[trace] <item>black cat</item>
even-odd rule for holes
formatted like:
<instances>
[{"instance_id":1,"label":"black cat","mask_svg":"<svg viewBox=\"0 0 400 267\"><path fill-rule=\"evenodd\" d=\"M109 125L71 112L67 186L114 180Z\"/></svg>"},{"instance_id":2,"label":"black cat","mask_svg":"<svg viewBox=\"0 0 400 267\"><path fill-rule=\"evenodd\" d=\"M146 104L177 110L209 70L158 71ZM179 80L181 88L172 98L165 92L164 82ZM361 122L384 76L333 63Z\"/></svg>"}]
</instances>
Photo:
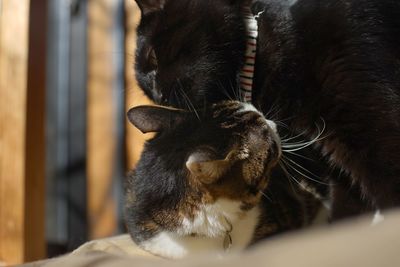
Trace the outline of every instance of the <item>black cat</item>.
<instances>
[{"instance_id":1,"label":"black cat","mask_svg":"<svg viewBox=\"0 0 400 267\"><path fill-rule=\"evenodd\" d=\"M225 250L239 251L259 241L285 231L297 229L313 222L321 205L315 193L304 190L302 182L306 182L305 177L293 184L285 177L271 175L271 170L282 157L281 142L274 123L265 119L252 105L235 101L225 101L214 105L201 114L158 106L141 106L133 108L128 112L129 120L143 132L156 132L155 137L146 143L138 165L128 178L125 187L125 217L128 230L136 244L154 254L169 258L179 258L184 256L207 252L221 253Z\"/></svg>"},{"instance_id":2,"label":"black cat","mask_svg":"<svg viewBox=\"0 0 400 267\"><path fill-rule=\"evenodd\" d=\"M285 122L289 128L310 138L315 136L322 123L326 124L326 136L317 142L317 147L339 174L332 187L333 203L333 217L338 218L366 209L382 209L400 205L400 0L267 0L259 1L225 0L136 0L142 12L142 18L138 27L138 47L136 53L136 76L145 93L158 103L200 109L208 104L224 99L237 98L239 89L239 73L245 61L246 37L243 9L249 5L254 14L258 14L259 32L253 87L253 104L266 113L274 109L272 119Z\"/></svg>"}]
</instances>

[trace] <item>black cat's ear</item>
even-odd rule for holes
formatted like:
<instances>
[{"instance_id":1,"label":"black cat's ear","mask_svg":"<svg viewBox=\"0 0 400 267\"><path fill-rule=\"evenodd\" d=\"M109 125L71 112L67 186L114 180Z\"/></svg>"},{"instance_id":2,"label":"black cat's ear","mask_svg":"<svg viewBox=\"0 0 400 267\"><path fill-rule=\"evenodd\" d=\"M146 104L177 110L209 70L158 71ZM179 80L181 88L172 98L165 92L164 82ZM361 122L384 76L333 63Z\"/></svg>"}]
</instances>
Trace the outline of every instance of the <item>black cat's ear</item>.
<instances>
[{"instance_id":1,"label":"black cat's ear","mask_svg":"<svg viewBox=\"0 0 400 267\"><path fill-rule=\"evenodd\" d=\"M157 11L162 10L165 4L166 0L135 0L139 7L144 16L145 15L149 13Z\"/></svg>"},{"instance_id":2,"label":"black cat's ear","mask_svg":"<svg viewBox=\"0 0 400 267\"><path fill-rule=\"evenodd\" d=\"M172 128L183 120L185 115L187 112L180 110L166 107L145 105L143 106L138 106L133 108L128 111L127 116L129 121L143 133L156 132L160 132L164 130Z\"/></svg>"},{"instance_id":3,"label":"black cat's ear","mask_svg":"<svg viewBox=\"0 0 400 267\"><path fill-rule=\"evenodd\" d=\"M186 167L195 178L206 184L211 184L219 180L232 166L235 161L233 157L232 158L233 152L229 153L224 159L219 159L213 151L207 150L200 150L192 153L189 157L186 162Z\"/></svg>"}]
</instances>

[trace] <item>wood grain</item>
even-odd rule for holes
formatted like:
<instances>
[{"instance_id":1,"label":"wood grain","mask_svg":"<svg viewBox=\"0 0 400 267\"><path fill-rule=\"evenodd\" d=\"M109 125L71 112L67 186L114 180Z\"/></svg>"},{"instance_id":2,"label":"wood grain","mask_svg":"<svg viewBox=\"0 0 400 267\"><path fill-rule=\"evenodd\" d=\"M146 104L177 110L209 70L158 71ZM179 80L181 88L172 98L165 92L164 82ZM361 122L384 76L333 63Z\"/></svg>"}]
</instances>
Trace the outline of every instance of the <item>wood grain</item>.
<instances>
[{"instance_id":1,"label":"wood grain","mask_svg":"<svg viewBox=\"0 0 400 267\"><path fill-rule=\"evenodd\" d=\"M115 11L117 7L118 1L112 0L92 0L88 2L88 49L89 54L88 63L88 126L87 130L88 160L88 208L91 239L106 237L115 233L117 225L116 212L116 204L112 194L113 182L113 174L115 163L114 156L116 152L117 140L118 137L115 130L117 120L113 89L117 78L114 69L114 57L117 53L113 47L113 27Z\"/></svg>"},{"instance_id":2,"label":"wood grain","mask_svg":"<svg viewBox=\"0 0 400 267\"><path fill-rule=\"evenodd\" d=\"M46 0L31 1L25 0L17 1L2 1L0 22L0 147L0 260L10 265L43 258L45 255L44 230L44 128L45 70L45 21ZM40 29L40 33L32 32Z\"/></svg>"},{"instance_id":3,"label":"wood grain","mask_svg":"<svg viewBox=\"0 0 400 267\"><path fill-rule=\"evenodd\" d=\"M27 65L28 61L28 30L29 0L19 1L2 1L0 48L0 154L0 242L0 259L8 263L18 263L23 261L24 255L24 212L25 150L26 110Z\"/></svg>"},{"instance_id":4,"label":"wood grain","mask_svg":"<svg viewBox=\"0 0 400 267\"><path fill-rule=\"evenodd\" d=\"M26 142L25 151L25 203L24 211L25 215L24 226L25 231L24 236L25 240L24 245L24 262L42 259L46 257L45 224L45 122L46 80L46 59L47 27L47 4L48 0L31 0L30 4L29 21L29 39L28 78L26 112L26 125L25 138Z\"/></svg>"}]
</instances>

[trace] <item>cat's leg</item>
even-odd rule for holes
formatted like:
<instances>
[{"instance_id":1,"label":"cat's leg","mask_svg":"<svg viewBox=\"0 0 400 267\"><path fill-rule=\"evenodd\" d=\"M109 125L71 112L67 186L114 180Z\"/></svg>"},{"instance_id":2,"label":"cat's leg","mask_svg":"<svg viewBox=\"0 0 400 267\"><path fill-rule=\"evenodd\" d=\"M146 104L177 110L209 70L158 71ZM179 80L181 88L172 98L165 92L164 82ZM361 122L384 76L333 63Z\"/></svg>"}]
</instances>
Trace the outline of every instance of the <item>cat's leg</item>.
<instances>
[{"instance_id":1,"label":"cat's leg","mask_svg":"<svg viewBox=\"0 0 400 267\"><path fill-rule=\"evenodd\" d=\"M363 99L349 94L349 98L345 103L340 100L330 107L328 112L323 114L327 129L333 129L333 134L321 141L322 153L329 158L330 162L348 176L348 179L337 179L338 185L334 187L332 191L336 207L332 212L333 218L339 218L347 216L341 209L356 212L359 208L360 212L382 210L400 206L400 126L399 122L400 110L398 114L389 106L381 106L385 99L379 99L379 95L372 97L356 91L358 96L363 95ZM366 210L358 206L361 199L368 205ZM347 103L357 103L357 105L351 105ZM391 116L384 114L392 114Z\"/></svg>"},{"instance_id":2,"label":"cat's leg","mask_svg":"<svg viewBox=\"0 0 400 267\"><path fill-rule=\"evenodd\" d=\"M377 210L385 211L383 210L396 207L400 207L400 171L398 171L399 177L390 174L390 172L396 172L391 168L389 167L386 169L381 169L388 173L383 173L380 175L370 175L366 177L360 181L361 187L366 194L370 197L376 211Z\"/></svg>"},{"instance_id":3,"label":"cat's leg","mask_svg":"<svg viewBox=\"0 0 400 267\"><path fill-rule=\"evenodd\" d=\"M342 173L335 176L334 178L332 174L330 189L331 199L331 206L330 221L334 222L343 219L360 215L368 211L372 211L373 210L367 202L363 200L361 192L359 186L351 183L351 178L348 176Z\"/></svg>"},{"instance_id":4,"label":"cat's leg","mask_svg":"<svg viewBox=\"0 0 400 267\"><path fill-rule=\"evenodd\" d=\"M400 155L399 150L400 138L400 129L396 131L395 127L386 127L388 131L382 130L381 136L375 137L370 134L363 138L364 148L357 148L357 150L351 150L348 144L349 157L349 161L342 161L342 164L347 165L347 169L351 170L352 180L359 185L359 190L368 202L374 209L383 211L390 208L400 207ZM349 144L353 144L357 141L351 138ZM375 129L381 129L377 123L372 124L377 125Z\"/></svg>"}]
</instances>

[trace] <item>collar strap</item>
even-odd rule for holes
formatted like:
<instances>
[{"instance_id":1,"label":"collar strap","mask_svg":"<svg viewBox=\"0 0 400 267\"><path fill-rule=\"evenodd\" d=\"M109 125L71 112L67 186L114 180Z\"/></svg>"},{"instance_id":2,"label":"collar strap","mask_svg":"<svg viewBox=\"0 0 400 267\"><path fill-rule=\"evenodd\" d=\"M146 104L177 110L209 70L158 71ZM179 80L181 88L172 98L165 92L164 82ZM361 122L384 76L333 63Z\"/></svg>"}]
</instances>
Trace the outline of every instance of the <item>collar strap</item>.
<instances>
[{"instance_id":1,"label":"collar strap","mask_svg":"<svg viewBox=\"0 0 400 267\"><path fill-rule=\"evenodd\" d=\"M256 56L257 45L258 31L258 24L257 19L262 12L258 13L257 15L253 15L249 7L245 7L243 10L244 22L245 22L247 34L246 33L247 38L245 60L243 67L240 72L240 97L243 102L252 102L252 94L254 73Z\"/></svg>"}]
</instances>

